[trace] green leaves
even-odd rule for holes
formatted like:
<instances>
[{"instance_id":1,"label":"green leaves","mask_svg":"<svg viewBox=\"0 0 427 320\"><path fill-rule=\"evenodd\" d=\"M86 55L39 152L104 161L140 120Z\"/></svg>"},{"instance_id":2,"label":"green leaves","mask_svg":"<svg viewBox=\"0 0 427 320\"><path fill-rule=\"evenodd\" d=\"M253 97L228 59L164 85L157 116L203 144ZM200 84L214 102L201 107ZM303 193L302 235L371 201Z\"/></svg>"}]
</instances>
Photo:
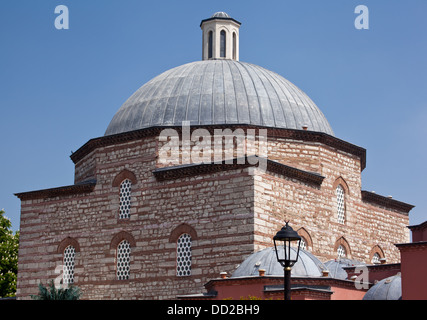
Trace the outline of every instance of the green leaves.
<instances>
[{"instance_id":1,"label":"green leaves","mask_svg":"<svg viewBox=\"0 0 427 320\"><path fill-rule=\"evenodd\" d=\"M17 269L18 257L19 236L19 232L14 233L10 229L12 225L10 220L4 216L5 212L4 210L0 210L0 297L11 297L15 296L16 290Z\"/></svg>"},{"instance_id":2,"label":"green leaves","mask_svg":"<svg viewBox=\"0 0 427 320\"><path fill-rule=\"evenodd\" d=\"M32 300L79 300L82 294L81 290L77 287L72 285L67 288L56 288L52 279L47 286L49 287L46 287L41 284L38 285L39 291L39 295L31 295Z\"/></svg>"}]
</instances>

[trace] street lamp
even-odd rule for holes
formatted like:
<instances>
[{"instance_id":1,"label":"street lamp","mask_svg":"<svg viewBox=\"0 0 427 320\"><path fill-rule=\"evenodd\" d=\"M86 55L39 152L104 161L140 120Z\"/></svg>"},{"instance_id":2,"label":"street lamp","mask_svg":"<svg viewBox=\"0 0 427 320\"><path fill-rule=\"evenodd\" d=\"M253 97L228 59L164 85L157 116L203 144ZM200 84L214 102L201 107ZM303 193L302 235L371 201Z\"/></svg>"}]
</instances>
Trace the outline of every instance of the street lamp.
<instances>
[{"instance_id":1,"label":"street lamp","mask_svg":"<svg viewBox=\"0 0 427 320\"><path fill-rule=\"evenodd\" d=\"M273 238L276 254L277 259L284 269L284 300L290 300L291 296L290 291L290 281L291 269L293 265L297 262L298 258L301 239L297 232L292 229L293 228L288 225L288 221L286 224ZM297 250L296 255L291 255L291 242L298 241ZM276 242L280 242L281 240L283 243L283 254L281 253L281 249Z\"/></svg>"}]
</instances>

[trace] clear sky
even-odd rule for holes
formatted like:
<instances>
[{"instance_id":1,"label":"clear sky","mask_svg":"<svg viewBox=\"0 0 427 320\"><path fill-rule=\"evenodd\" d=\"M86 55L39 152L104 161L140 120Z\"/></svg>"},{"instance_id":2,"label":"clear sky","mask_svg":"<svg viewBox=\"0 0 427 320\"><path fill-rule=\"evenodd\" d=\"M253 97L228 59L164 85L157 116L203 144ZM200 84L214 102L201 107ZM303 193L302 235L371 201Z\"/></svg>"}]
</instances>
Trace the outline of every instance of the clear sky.
<instances>
[{"instance_id":1,"label":"clear sky","mask_svg":"<svg viewBox=\"0 0 427 320\"><path fill-rule=\"evenodd\" d=\"M323 0L232 1L172 0L145 1L141 0L108 1L104 0L38 0L2 0L0 6L0 111L1 127L0 150L0 209L4 208L15 230L19 229L20 202L14 193L69 185L73 183L74 166L69 156L91 138L102 136L114 114L130 95L146 82L162 72L185 63L201 60L201 38L200 21L219 11L224 11L242 23L240 31L240 60L256 64L278 73L298 86L309 95L327 117L337 137L367 149L367 166L362 175L362 188L417 206L410 212L410 224L418 224L427 220L426 164L427 108L427 0ZM369 30L355 29L355 7L363 4L369 8ZM69 8L69 30L55 29L55 8L60 4Z\"/></svg>"}]
</instances>

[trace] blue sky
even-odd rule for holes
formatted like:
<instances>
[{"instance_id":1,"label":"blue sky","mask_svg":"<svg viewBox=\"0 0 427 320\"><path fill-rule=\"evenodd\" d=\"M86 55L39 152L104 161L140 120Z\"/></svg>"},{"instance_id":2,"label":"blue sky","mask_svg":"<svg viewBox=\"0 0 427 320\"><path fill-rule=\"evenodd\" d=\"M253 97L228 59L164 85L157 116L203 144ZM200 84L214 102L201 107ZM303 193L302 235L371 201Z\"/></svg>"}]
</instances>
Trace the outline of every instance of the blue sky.
<instances>
[{"instance_id":1,"label":"blue sky","mask_svg":"<svg viewBox=\"0 0 427 320\"><path fill-rule=\"evenodd\" d=\"M0 117L1 121L0 156L0 208L4 208L15 230L19 229L20 202L14 193L73 184L74 165L68 156L92 138L102 136L114 114L129 96L147 81L170 68L201 59L201 38L200 21L219 11L224 11L243 23L240 30L240 60L256 64L278 73L297 85L311 97L327 117L337 137L367 149L367 166L362 175L362 188L417 206L410 212L410 224L418 224L427 220L426 164L427 110L427 0L359 0L228 1L174 0L145 1L57 0L2 0L0 6ZM70 30L56 30L54 8L64 4L69 8ZM354 8L361 3L369 8L369 30L356 30Z\"/></svg>"}]
</instances>

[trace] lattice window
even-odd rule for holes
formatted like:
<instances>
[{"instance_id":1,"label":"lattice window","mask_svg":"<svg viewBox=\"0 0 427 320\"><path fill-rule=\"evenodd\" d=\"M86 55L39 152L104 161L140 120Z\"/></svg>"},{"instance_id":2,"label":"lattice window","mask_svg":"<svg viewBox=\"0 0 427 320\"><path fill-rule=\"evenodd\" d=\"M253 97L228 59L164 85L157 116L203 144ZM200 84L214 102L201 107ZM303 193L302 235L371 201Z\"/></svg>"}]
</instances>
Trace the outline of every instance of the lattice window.
<instances>
[{"instance_id":1,"label":"lattice window","mask_svg":"<svg viewBox=\"0 0 427 320\"><path fill-rule=\"evenodd\" d=\"M343 258L347 257L346 256L346 252L345 248L341 245L337 248L337 257L338 259Z\"/></svg>"},{"instance_id":2,"label":"lattice window","mask_svg":"<svg viewBox=\"0 0 427 320\"><path fill-rule=\"evenodd\" d=\"M192 257L191 250L191 235L184 233L178 238L177 245L177 263L176 276L191 276L191 261Z\"/></svg>"},{"instance_id":3,"label":"lattice window","mask_svg":"<svg viewBox=\"0 0 427 320\"><path fill-rule=\"evenodd\" d=\"M345 196L343 187L340 185L338 185L336 189L337 205L337 219L339 223L344 224L345 220Z\"/></svg>"},{"instance_id":4,"label":"lattice window","mask_svg":"<svg viewBox=\"0 0 427 320\"><path fill-rule=\"evenodd\" d=\"M377 253L375 253L372 258L372 264L379 264L380 262L380 255Z\"/></svg>"},{"instance_id":5,"label":"lattice window","mask_svg":"<svg viewBox=\"0 0 427 320\"><path fill-rule=\"evenodd\" d=\"M122 219L129 218L130 216L131 196L131 190L132 184L130 180L126 179L121 183L120 188L120 205L119 218Z\"/></svg>"},{"instance_id":6,"label":"lattice window","mask_svg":"<svg viewBox=\"0 0 427 320\"><path fill-rule=\"evenodd\" d=\"M125 240L124 240L122 241L121 241L117 248L117 279L120 280L124 280L129 279L130 269L130 245L129 241Z\"/></svg>"},{"instance_id":7,"label":"lattice window","mask_svg":"<svg viewBox=\"0 0 427 320\"><path fill-rule=\"evenodd\" d=\"M63 254L63 284L70 284L74 283L74 277L75 257L75 249L74 247L70 245L70 246L66 247Z\"/></svg>"},{"instance_id":8,"label":"lattice window","mask_svg":"<svg viewBox=\"0 0 427 320\"><path fill-rule=\"evenodd\" d=\"M304 250L308 250L308 247L306 242L304 238L301 238L300 245L300 249Z\"/></svg>"}]
</instances>

